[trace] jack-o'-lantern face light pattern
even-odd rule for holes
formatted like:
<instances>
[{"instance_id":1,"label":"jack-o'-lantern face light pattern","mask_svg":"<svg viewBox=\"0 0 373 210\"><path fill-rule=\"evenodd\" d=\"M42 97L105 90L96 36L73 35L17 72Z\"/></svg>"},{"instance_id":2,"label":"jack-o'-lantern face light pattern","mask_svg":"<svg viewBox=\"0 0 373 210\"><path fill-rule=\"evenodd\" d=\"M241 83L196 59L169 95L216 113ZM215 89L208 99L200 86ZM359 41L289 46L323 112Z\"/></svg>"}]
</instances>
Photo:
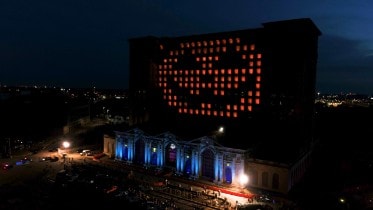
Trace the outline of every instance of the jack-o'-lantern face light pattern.
<instances>
[{"instance_id":1,"label":"jack-o'-lantern face light pattern","mask_svg":"<svg viewBox=\"0 0 373 210\"><path fill-rule=\"evenodd\" d=\"M251 112L260 104L261 88L262 54L256 48L255 44L249 43L249 41L242 41L240 37L226 39L182 41L175 45L160 44L160 49L162 57L158 65L157 74L157 84L161 89L163 94L163 98L169 106L175 108L181 114L204 115L209 116L235 118L242 112Z\"/></svg>"}]
</instances>

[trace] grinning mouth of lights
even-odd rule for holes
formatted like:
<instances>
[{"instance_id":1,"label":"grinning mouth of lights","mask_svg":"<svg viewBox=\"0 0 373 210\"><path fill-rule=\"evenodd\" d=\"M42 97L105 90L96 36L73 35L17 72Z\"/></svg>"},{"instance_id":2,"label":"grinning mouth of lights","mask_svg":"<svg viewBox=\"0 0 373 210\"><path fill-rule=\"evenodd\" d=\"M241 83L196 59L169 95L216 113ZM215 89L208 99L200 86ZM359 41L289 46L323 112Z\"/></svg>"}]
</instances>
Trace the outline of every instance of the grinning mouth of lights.
<instances>
[{"instance_id":1,"label":"grinning mouth of lights","mask_svg":"<svg viewBox=\"0 0 373 210\"><path fill-rule=\"evenodd\" d=\"M262 69L262 53L255 49L255 44L246 43L242 43L240 38L231 38L226 41L222 39L211 41L181 42L176 48L166 49L162 44L160 47L163 57L158 65L157 72L157 86L161 88L163 94L163 98L169 106L177 109L178 113L182 114L203 115L221 117L238 117L239 113L246 112L252 112L255 107L260 104L261 77Z\"/></svg>"}]
</instances>

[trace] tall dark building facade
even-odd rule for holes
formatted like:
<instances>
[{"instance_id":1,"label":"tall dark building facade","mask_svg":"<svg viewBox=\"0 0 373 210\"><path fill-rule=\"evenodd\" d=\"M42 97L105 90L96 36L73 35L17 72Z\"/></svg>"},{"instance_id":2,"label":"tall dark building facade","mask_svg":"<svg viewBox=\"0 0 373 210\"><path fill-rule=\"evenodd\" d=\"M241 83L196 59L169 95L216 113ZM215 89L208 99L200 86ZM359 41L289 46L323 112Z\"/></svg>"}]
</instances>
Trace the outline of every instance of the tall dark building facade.
<instances>
[{"instance_id":1,"label":"tall dark building facade","mask_svg":"<svg viewBox=\"0 0 373 210\"><path fill-rule=\"evenodd\" d=\"M264 23L260 28L178 37L144 37L130 39L130 75L131 119L132 125L152 124L173 132L200 135L212 135L214 130L219 126L225 126L226 132L220 143L230 147L245 149L249 147L254 147L269 140L275 146L286 139L293 144L302 144L312 139L317 60L318 52L318 37L322 34L310 18L297 19Z\"/></svg>"}]
</instances>

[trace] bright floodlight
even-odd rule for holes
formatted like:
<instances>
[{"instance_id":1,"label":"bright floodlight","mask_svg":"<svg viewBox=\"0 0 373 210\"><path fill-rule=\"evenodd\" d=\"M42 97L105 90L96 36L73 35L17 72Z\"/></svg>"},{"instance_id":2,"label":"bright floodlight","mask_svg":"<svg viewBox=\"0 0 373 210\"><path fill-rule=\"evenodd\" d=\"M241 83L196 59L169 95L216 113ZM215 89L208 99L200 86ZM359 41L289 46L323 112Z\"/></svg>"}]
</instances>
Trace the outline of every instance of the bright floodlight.
<instances>
[{"instance_id":1,"label":"bright floodlight","mask_svg":"<svg viewBox=\"0 0 373 210\"><path fill-rule=\"evenodd\" d=\"M224 128L225 127L221 126L218 131L220 132L218 133L223 133L224 132Z\"/></svg>"},{"instance_id":2,"label":"bright floodlight","mask_svg":"<svg viewBox=\"0 0 373 210\"><path fill-rule=\"evenodd\" d=\"M70 147L70 143L66 141L63 142L63 147L65 148L69 148Z\"/></svg>"},{"instance_id":3,"label":"bright floodlight","mask_svg":"<svg viewBox=\"0 0 373 210\"><path fill-rule=\"evenodd\" d=\"M249 180L249 177L247 175L243 174L241 174L239 179L240 181L241 186L244 187L245 187Z\"/></svg>"}]
</instances>

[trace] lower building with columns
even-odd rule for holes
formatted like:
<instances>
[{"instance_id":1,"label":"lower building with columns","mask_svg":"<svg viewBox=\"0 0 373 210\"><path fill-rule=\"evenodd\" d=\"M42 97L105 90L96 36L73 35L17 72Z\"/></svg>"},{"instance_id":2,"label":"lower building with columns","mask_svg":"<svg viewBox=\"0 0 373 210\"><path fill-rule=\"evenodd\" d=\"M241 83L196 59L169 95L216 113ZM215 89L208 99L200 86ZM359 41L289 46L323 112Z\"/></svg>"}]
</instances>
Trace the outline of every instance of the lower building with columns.
<instances>
[{"instance_id":1,"label":"lower building with columns","mask_svg":"<svg viewBox=\"0 0 373 210\"><path fill-rule=\"evenodd\" d=\"M225 147L216 142L213 137L206 136L188 141L182 140L173 134L168 132L154 136L150 135L139 129L133 129L126 131L114 131L115 136L111 138L108 134L104 136L104 153L118 161L122 161L128 164L140 165L147 168L164 169L174 171L177 175L186 177L196 180L206 180L219 185L222 184L226 185L243 187L240 181L241 175L248 175L249 179L249 183L245 186L254 189L265 190L285 194L287 194L290 190L303 175L311 160L311 153L307 153L301 158L290 164L250 158L250 150L245 150Z\"/></svg>"}]
</instances>

